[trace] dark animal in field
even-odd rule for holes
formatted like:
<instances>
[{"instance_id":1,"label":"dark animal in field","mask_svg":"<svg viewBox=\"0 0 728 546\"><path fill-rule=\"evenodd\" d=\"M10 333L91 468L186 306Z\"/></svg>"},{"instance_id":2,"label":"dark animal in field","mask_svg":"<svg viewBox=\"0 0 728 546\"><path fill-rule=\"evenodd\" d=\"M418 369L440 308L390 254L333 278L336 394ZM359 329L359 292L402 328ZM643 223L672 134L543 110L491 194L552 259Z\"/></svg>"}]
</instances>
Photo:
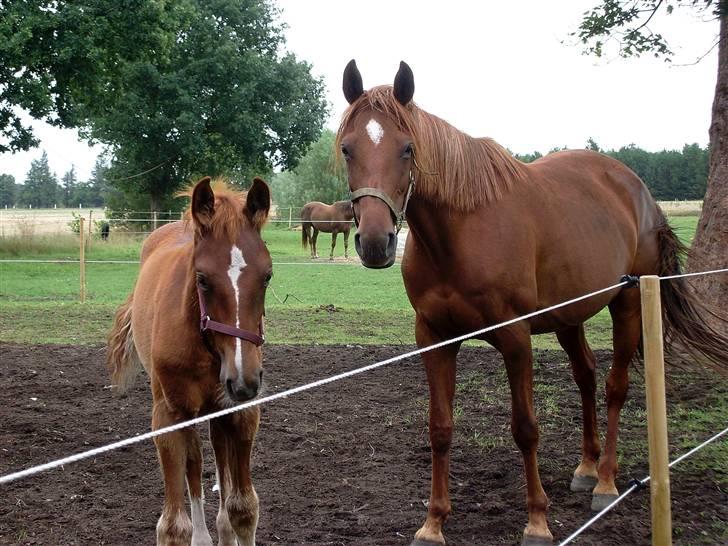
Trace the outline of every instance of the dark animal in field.
<instances>
[{"instance_id":1,"label":"dark animal in field","mask_svg":"<svg viewBox=\"0 0 728 546\"><path fill-rule=\"evenodd\" d=\"M254 398L261 389L263 366L261 346L265 291L271 276L271 259L260 232L269 212L270 194L266 183L256 178L247 193L230 190L223 182L211 187L210 178L203 178L190 190L191 204L185 220L163 225L147 238L142 249L140 274L133 292L117 312L108 343L107 361L115 384L123 387L141 365L148 372L153 399L152 426L155 430ZM258 515L258 499L250 475L251 453L260 417L258 406L209 421L209 428L217 468L220 506L216 522L220 544L254 546ZM212 544L205 522L203 502L201 441L195 428L189 427L154 438L165 484L164 506L157 527L157 544ZM185 487L190 495L191 520L185 505Z\"/></svg>"},{"instance_id":2,"label":"dark animal in field","mask_svg":"<svg viewBox=\"0 0 728 546\"><path fill-rule=\"evenodd\" d=\"M104 222L101 224L100 231L101 238L103 241L107 241L109 237L110 231L110 226L108 222Z\"/></svg>"},{"instance_id":3,"label":"dark animal in field","mask_svg":"<svg viewBox=\"0 0 728 546\"><path fill-rule=\"evenodd\" d=\"M683 247L643 182L628 167L609 157L591 151L562 151L528 164L520 163L492 139L471 137L413 104L414 78L410 67L402 62L392 85L365 90L357 66L352 60L344 71L343 92L350 105L342 119L336 141L346 162L358 228L354 245L365 267L384 268L394 264L397 244L397 227L404 213L410 230L401 266L406 292L416 313L415 331L418 347L425 347L619 283L622 275L667 275L679 273ZM568 355L583 404L583 431L580 462L573 475L572 491L593 491L592 509L599 510L616 498L618 420L628 389L628 368L641 338L640 291L623 287L478 336L499 350L504 360L512 398L511 432L524 460L528 520L523 539L524 544L548 544L553 540L546 519L548 501L539 476L537 453L539 431L534 410L531 335L553 331ZM451 510L448 487L458 342L422 354L430 391L429 429L432 457L432 485L426 520L415 536L414 545L444 544L443 525ZM668 337L700 352L724 369L728 363L728 340L701 322L702 307L682 278L662 283L662 301ZM606 384L608 423L604 446L600 444L596 415L595 358L584 336L584 322L607 306L613 319L613 362Z\"/></svg>"},{"instance_id":4,"label":"dark animal in field","mask_svg":"<svg viewBox=\"0 0 728 546\"><path fill-rule=\"evenodd\" d=\"M310 243L311 259L319 258L316 246L319 231L332 234L330 259L332 261L338 233L343 233L344 241L344 256L348 259L348 240L350 231L352 227L353 214L350 200L336 202L331 205L319 202L309 202L301 209L302 229L302 245L305 249Z\"/></svg>"}]
</instances>

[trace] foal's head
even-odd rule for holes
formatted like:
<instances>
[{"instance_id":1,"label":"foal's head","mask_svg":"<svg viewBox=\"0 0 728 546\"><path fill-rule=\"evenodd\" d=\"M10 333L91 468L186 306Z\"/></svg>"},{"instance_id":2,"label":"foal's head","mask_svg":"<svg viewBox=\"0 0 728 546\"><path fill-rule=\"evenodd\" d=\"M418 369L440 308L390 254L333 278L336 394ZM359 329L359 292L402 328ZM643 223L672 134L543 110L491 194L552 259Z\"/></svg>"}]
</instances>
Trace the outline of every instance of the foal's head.
<instances>
[{"instance_id":1,"label":"foal's head","mask_svg":"<svg viewBox=\"0 0 728 546\"><path fill-rule=\"evenodd\" d=\"M411 187L413 166L414 135L412 116L408 108L414 94L414 83L412 71L403 61L395 78L393 87L383 86L364 91L360 74L353 59L344 70L343 90L350 107L344 115L337 138L343 157L346 162L355 218L358 224L358 230L355 236L355 247L364 265L373 268L390 267L396 258L397 237L396 230L403 217Z\"/></svg>"},{"instance_id":2,"label":"foal's head","mask_svg":"<svg viewBox=\"0 0 728 546\"><path fill-rule=\"evenodd\" d=\"M194 248L192 267L201 302L212 320L252 333L262 335L265 293L272 274L272 265L270 255L261 237L261 229L268 215L270 204L270 190L263 180L256 178L247 193L234 192L223 185L212 188L207 176L195 185L192 192L191 219L194 226ZM234 401L245 401L256 396L261 386L263 372L261 347L254 342L216 331L208 330L202 333L207 348L220 363L220 381L228 398Z\"/></svg>"}]
</instances>

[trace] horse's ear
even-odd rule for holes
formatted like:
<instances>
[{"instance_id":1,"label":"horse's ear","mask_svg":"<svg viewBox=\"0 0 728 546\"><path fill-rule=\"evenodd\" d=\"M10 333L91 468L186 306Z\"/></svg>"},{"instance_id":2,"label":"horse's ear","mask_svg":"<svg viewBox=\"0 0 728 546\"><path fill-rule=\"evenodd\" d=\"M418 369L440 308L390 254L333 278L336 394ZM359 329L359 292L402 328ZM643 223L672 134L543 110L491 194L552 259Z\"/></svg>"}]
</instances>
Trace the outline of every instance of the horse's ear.
<instances>
[{"instance_id":1,"label":"horse's ear","mask_svg":"<svg viewBox=\"0 0 728 546\"><path fill-rule=\"evenodd\" d=\"M268 216L270 205L270 191L268 186L264 180L258 177L255 177L251 186L247 193L245 211L254 227L260 231Z\"/></svg>"},{"instance_id":2,"label":"horse's ear","mask_svg":"<svg viewBox=\"0 0 728 546\"><path fill-rule=\"evenodd\" d=\"M192 195L191 214L195 225L198 230L203 231L210 227L214 213L214 194L210 185L211 179L208 175L197 182L193 189Z\"/></svg>"},{"instance_id":3,"label":"horse's ear","mask_svg":"<svg viewBox=\"0 0 728 546\"><path fill-rule=\"evenodd\" d=\"M415 88L414 85L414 77L411 68L403 60L400 63L399 69L395 77L393 89L394 97L403 105L407 105L413 98Z\"/></svg>"},{"instance_id":4,"label":"horse's ear","mask_svg":"<svg viewBox=\"0 0 728 546\"><path fill-rule=\"evenodd\" d=\"M363 93L363 84L361 75L357 67L354 58L346 65L343 76L343 92L345 97L349 104L351 104L357 100Z\"/></svg>"}]
</instances>

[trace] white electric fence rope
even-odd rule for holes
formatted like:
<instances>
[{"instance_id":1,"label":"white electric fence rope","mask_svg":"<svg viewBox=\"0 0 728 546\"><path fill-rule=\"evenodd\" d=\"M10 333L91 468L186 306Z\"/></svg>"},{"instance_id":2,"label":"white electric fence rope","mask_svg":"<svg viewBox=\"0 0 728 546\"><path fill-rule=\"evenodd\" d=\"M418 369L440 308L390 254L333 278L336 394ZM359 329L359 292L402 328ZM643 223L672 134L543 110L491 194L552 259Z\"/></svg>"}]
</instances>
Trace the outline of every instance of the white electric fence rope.
<instances>
[{"instance_id":1,"label":"white electric fence rope","mask_svg":"<svg viewBox=\"0 0 728 546\"><path fill-rule=\"evenodd\" d=\"M637 483L632 485L611 503L599 512L573 533L567 537L564 541L560 542L558 546L563 546L570 543L608 512L614 508L625 498L635 490L640 488L647 484L650 480L650 476L647 476ZM724 435L728 432L727 428L713 436L699 445L693 448L676 459L668 465L670 469L675 465Z\"/></svg>"},{"instance_id":2,"label":"white electric fence rope","mask_svg":"<svg viewBox=\"0 0 728 546\"><path fill-rule=\"evenodd\" d=\"M603 293L627 285L629 281L623 281L616 284L558 304L494 325L397 356L359 368L345 372L261 398L186 421L152 431L116 442L23 470L5 475L0 477L0 485L98 455L150 439L197 424L282 398L381 367L399 361L483 334L502 327L507 326Z\"/></svg>"}]
</instances>

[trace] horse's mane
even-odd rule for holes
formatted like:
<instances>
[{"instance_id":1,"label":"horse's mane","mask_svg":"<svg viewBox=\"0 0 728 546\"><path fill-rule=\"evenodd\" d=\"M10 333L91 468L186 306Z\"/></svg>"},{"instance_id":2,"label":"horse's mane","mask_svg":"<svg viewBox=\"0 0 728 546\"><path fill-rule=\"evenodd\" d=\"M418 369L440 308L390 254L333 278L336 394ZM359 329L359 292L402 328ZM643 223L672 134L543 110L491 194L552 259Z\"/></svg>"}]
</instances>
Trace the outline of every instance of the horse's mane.
<instances>
[{"instance_id":1,"label":"horse's mane","mask_svg":"<svg viewBox=\"0 0 728 546\"><path fill-rule=\"evenodd\" d=\"M377 86L367 91L344 112L337 136L337 149L344 130L350 121L363 110L370 109L383 113L396 124L399 130L410 135L413 140L416 187L415 193L439 203L461 210L472 210L484 202L495 202L517 182L526 178L525 165L510 155L507 150L490 138L473 138L441 119L421 109L412 101L405 107L394 98L392 86Z\"/></svg>"},{"instance_id":2,"label":"horse's mane","mask_svg":"<svg viewBox=\"0 0 728 546\"><path fill-rule=\"evenodd\" d=\"M247 191L240 191L231 187L229 180L221 177L211 180L211 186L215 196L214 211L211 224L209 228L214 238L225 237L233 243L246 224L260 230L265 222L265 217L256 214L252 219L244 213L247 195ZM176 195L191 198L194 187L194 182ZM184 221L188 226L192 224L191 203L184 212Z\"/></svg>"}]
</instances>

